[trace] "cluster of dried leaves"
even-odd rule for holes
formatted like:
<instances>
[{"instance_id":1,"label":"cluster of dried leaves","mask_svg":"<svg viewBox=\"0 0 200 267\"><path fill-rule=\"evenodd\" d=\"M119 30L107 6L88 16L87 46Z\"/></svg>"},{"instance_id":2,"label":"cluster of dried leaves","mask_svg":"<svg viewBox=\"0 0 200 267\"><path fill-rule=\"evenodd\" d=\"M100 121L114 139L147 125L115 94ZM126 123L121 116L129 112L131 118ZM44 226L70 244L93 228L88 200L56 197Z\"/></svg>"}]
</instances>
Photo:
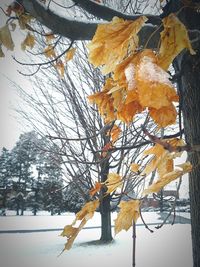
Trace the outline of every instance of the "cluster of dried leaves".
<instances>
[{"instance_id":1,"label":"cluster of dried leaves","mask_svg":"<svg viewBox=\"0 0 200 267\"><path fill-rule=\"evenodd\" d=\"M191 54L196 54L191 46L185 26L179 20L174 14L170 14L169 16L163 19L163 30L161 33L160 46L157 52L149 49L139 49L138 45L139 43L138 33L147 20L143 15L135 21L126 21L116 17L108 24L99 25L95 35L92 41L89 45L89 61L96 67L101 67L102 73L110 75L106 80L105 84L101 91L88 97L90 102L97 105L99 112L104 117L106 124L115 120L120 120L128 124L132 122L135 115L142 112L147 109L152 118L159 127L165 127L175 123L177 114L174 102L178 102L179 98L173 85L170 81L167 71L174 58L185 48L189 49ZM140 166L133 162L130 167L131 171L146 176L155 171L159 179L142 192L143 196L160 191L164 186L186 173L192 170L192 165L188 162L175 166L174 159L180 156L182 152L169 151L161 144L157 143L152 147L144 152L144 156L151 156L151 159L142 172L140 172ZM127 201L122 201L119 205L120 211L115 222L115 234L119 233L123 229L127 231L138 218L140 215L140 210L141 200L133 200ZM122 186L123 181L123 177L116 173L109 173L106 182L102 183L96 182L94 188L91 188L90 195L93 196L103 187L107 189L105 195L109 194ZM171 139L164 142L175 148L185 145L182 139ZM105 149L104 154L113 145L119 136L119 129L114 139ZM65 249L67 249L70 240L69 238ZM81 209L84 211L88 203ZM91 206L93 202L89 202Z\"/></svg>"},{"instance_id":2,"label":"cluster of dried leaves","mask_svg":"<svg viewBox=\"0 0 200 267\"><path fill-rule=\"evenodd\" d=\"M33 49L37 41L34 33L34 29L31 27L31 23L34 19L30 14L26 13L22 5L15 1L10 5L8 7L6 11L7 16L11 16L13 12L17 18L18 24L21 30L27 31L26 37L21 44L21 48L23 51L29 49ZM65 59L61 59L59 55L57 55L55 41L55 36L51 33L46 33L45 36L46 46L43 53L49 60L55 61L54 66L58 71L62 78L64 76L65 64L72 59L75 53L76 48L67 49L67 51L63 57ZM9 50L13 51L15 46L13 41L11 32L16 29L16 24L12 22L5 24L5 26L0 29L0 57L5 57L3 52L2 47L3 46Z\"/></svg>"}]
</instances>

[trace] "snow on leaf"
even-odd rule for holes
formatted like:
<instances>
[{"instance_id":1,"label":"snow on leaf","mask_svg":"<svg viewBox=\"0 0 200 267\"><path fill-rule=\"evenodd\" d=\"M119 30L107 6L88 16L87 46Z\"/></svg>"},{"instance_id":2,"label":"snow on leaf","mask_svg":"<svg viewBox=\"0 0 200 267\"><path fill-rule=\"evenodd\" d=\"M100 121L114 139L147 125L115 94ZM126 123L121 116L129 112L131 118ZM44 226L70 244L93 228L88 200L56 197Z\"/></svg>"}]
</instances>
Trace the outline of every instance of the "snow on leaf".
<instances>
[{"instance_id":1,"label":"snow on leaf","mask_svg":"<svg viewBox=\"0 0 200 267\"><path fill-rule=\"evenodd\" d=\"M167 17L163 19L163 23L164 29L161 33L161 43L158 58L158 65L164 69L167 70L169 66L172 62L175 57L185 48L189 49L190 53L194 56L195 52L192 48L188 35L187 31L183 23L172 13Z\"/></svg>"},{"instance_id":2,"label":"snow on leaf","mask_svg":"<svg viewBox=\"0 0 200 267\"><path fill-rule=\"evenodd\" d=\"M0 28L0 44L1 44L7 48L9 50L13 51L14 47L14 45L11 35L8 24L7 23L4 27Z\"/></svg>"},{"instance_id":3,"label":"snow on leaf","mask_svg":"<svg viewBox=\"0 0 200 267\"><path fill-rule=\"evenodd\" d=\"M161 177L154 183L148 187L148 188L144 190L142 194L145 195L147 195L151 193L155 193L159 192L162 188L171 182L175 180L186 173L190 172L192 170L192 166L190 162L186 162L175 167L179 167L170 172L165 174Z\"/></svg>"},{"instance_id":4,"label":"snow on leaf","mask_svg":"<svg viewBox=\"0 0 200 267\"><path fill-rule=\"evenodd\" d=\"M65 57L66 61L69 61L73 58L76 51L76 48L72 48L66 53Z\"/></svg>"},{"instance_id":5,"label":"snow on leaf","mask_svg":"<svg viewBox=\"0 0 200 267\"><path fill-rule=\"evenodd\" d=\"M125 74L128 85L128 90L133 90L135 87L135 81L134 77L135 73L135 67L131 62L125 70Z\"/></svg>"},{"instance_id":6,"label":"snow on leaf","mask_svg":"<svg viewBox=\"0 0 200 267\"><path fill-rule=\"evenodd\" d=\"M35 43L35 38L32 34L28 33L25 39L21 44L21 46L22 50L26 50L27 46L28 47L32 49L34 47Z\"/></svg>"},{"instance_id":7,"label":"snow on leaf","mask_svg":"<svg viewBox=\"0 0 200 267\"><path fill-rule=\"evenodd\" d=\"M153 53L149 56L143 55L143 51L140 56L141 56L141 60L136 71L136 76L137 86L140 103L143 107L147 107L151 108L160 109L160 108L170 106L172 101L178 101L178 97L175 90L173 86L169 80L169 75L162 69L157 65L156 61L157 59Z\"/></svg>"},{"instance_id":8,"label":"snow on leaf","mask_svg":"<svg viewBox=\"0 0 200 267\"><path fill-rule=\"evenodd\" d=\"M108 194L114 191L118 188L122 186L122 182L123 183L120 175L116 173L109 173L106 181L105 184L107 188L107 189L106 193Z\"/></svg>"},{"instance_id":9,"label":"snow on leaf","mask_svg":"<svg viewBox=\"0 0 200 267\"><path fill-rule=\"evenodd\" d=\"M97 192L99 192L102 187L102 184L98 182L95 182L95 186L89 191L90 196L94 196Z\"/></svg>"},{"instance_id":10,"label":"snow on leaf","mask_svg":"<svg viewBox=\"0 0 200 267\"><path fill-rule=\"evenodd\" d=\"M101 73L106 74L114 70L116 65L125 58L129 49L133 52L137 48L138 44L138 38L137 34L140 30L143 25L148 19L144 16L140 16L137 20L133 21L124 20L120 18L114 17L112 21L107 24L103 24L99 25L93 38L91 43L88 45L89 51L89 61L96 67L100 66L104 66Z\"/></svg>"},{"instance_id":11,"label":"snow on leaf","mask_svg":"<svg viewBox=\"0 0 200 267\"><path fill-rule=\"evenodd\" d=\"M140 201L138 200L132 200L128 201L121 201L120 205L119 203L120 211L121 212L119 212L116 220L115 221L115 234L119 233L123 229L127 231L133 224L133 220L136 224L136 222L140 215Z\"/></svg>"}]
</instances>

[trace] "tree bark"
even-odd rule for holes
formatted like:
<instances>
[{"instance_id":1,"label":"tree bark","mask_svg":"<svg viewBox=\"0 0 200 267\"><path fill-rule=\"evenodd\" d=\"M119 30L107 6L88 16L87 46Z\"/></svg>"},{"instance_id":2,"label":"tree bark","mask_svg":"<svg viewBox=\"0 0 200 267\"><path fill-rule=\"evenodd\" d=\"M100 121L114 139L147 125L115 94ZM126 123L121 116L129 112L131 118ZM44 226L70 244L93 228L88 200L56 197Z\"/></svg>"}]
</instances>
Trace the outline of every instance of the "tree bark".
<instances>
[{"instance_id":1,"label":"tree bark","mask_svg":"<svg viewBox=\"0 0 200 267\"><path fill-rule=\"evenodd\" d=\"M101 221L101 236L100 240L103 242L108 242L112 241L111 223L111 219L110 202L110 195L106 195L108 196L102 198L100 205ZM107 178L109 171L109 158L107 158L103 160L101 164L101 175L100 173L101 178L101 182L105 182ZM102 192L102 196L103 196L106 190L103 187Z\"/></svg>"},{"instance_id":2,"label":"tree bark","mask_svg":"<svg viewBox=\"0 0 200 267\"><path fill-rule=\"evenodd\" d=\"M186 142L192 145L200 144L200 79L200 53L198 52L196 56L192 56L187 53L183 57L181 63L181 70L182 76L180 89L182 112L183 110L184 125L186 140ZM189 175L189 184L190 196L191 214L192 238L193 253L193 257L194 267L200 267L200 152L193 152L188 155L189 159L193 166L193 171Z\"/></svg>"}]
</instances>

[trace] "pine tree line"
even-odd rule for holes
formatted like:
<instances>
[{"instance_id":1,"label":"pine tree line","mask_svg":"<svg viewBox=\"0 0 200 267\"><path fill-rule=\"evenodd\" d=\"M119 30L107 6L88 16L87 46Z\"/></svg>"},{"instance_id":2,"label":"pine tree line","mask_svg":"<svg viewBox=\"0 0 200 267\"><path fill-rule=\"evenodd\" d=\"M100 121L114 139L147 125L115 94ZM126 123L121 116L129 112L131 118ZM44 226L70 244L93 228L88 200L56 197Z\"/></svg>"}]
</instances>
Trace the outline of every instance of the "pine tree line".
<instances>
[{"instance_id":1,"label":"pine tree line","mask_svg":"<svg viewBox=\"0 0 200 267\"><path fill-rule=\"evenodd\" d=\"M45 137L40 137L33 131L20 135L19 139L11 150L3 148L0 155L0 205L1 215L6 215L6 209L16 210L16 215L23 215L25 210L31 210L34 216L38 211L43 210L50 212L51 215L58 214L65 211L78 212L84 203L84 200L71 182L67 184L63 178L62 159L57 152L58 148Z\"/></svg>"}]
</instances>

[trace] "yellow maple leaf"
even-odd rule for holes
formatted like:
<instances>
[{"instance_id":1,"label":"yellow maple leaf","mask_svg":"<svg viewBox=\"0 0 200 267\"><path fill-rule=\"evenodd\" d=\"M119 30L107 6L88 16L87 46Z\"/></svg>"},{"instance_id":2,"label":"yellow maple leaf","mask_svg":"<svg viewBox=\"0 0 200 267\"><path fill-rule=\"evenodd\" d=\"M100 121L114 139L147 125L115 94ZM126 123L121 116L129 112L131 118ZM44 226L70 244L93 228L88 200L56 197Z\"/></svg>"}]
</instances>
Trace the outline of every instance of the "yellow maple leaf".
<instances>
[{"instance_id":1,"label":"yellow maple leaf","mask_svg":"<svg viewBox=\"0 0 200 267\"><path fill-rule=\"evenodd\" d=\"M53 46L52 45L48 45L44 50L44 53L46 57L51 58L56 58L56 54Z\"/></svg>"},{"instance_id":2,"label":"yellow maple leaf","mask_svg":"<svg viewBox=\"0 0 200 267\"><path fill-rule=\"evenodd\" d=\"M22 50L26 50L27 46L28 47L32 49L34 47L35 43L35 38L32 34L28 33L25 39L21 44L21 46Z\"/></svg>"},{"instance_id":3,"label":"yellow maple leaf","mask_svg":"<svg viewBox=\"0 0 200 267\"><path fill-rule=\"evenodd\" d=\"M185 48L189 49L190 53L194 56L195 52L192 48L188 35L187 30L182 22L177 18L175 14L171 13L169 16L164 18L163 21L164 30L161 33L161 43L158 58L158 63L163 69L167 70L169 66L172 62L175 57Z\"/></svg>"},{"instance_id":4,"label":"yellow maple leaf","mask_svg":"<svg viewBox=\"0 0 200 267\"><path fill-rule=\"evenodd\" d=\"M121 212L119 212L116 220L115 221L115 234L119 233L123 229L127 231L133 224L133 220L136 224L136 222L140 215L140 201L138 200L132 200L128 201L121 201L120 205L119 203L120 211Z\"/></svg>"},{"instance_id":5,"label":"yellow maple leaf","mask_svg":"<svg viewBox=\"0 0 200 267\"><path fill-rule=\"evenodd\" d=\"M87 221L93 217L95 211L99 205L99 200L93 200L95 201L91 201L85 204L82 208L77 214L76 212L76 218L74 222L72 223L75 224L77 220L81 220L85 219Z\"/></svg>"},{"instance_id":6,"label":"yellow maple leaf","mask_svg":"<svg viewBox=\"0 0 200 267\"><path fill-rule=\"evenodd\" d=\"M72 48L66 53L65 57L66 61L69 61L73 58L76 51L76 48Z\"/></svg>"},{"instance_id":7,"label":"yellow maple leaf","mask_svg":"<svg viewBox=\"0 0 200 267\"><path fill-rule=\"evenodd\" d=\"M107 189L106 193L108 194L116 190L116 189L121 187L123 182L121 178L122 178L119 174L115 173L109 173L106 181L105 184L107 188Z\"/></svg>"},{"instance_id":8,"label":"yellow maple leaf","mask_svg":"<svg viewBox=\"0 0 200 267\"><path fill-rule=\"evenodd\" d=\"M129 21L114 17L111 23L99 25L93 38L91 43L88 45L89 51L89 61L96 67L105 65L102 69L102 73L106 74L114 70L116 65L122 61L127 54L128 50L134 51L138 45L138 38L137 34L140 30L143 25L148 19L144 16L140 16L137 20L133 21Z\"/></svg>"},{"instance_id":9,"label":"yellow maple leaf","mask_svg":"<svg viewBox=\"0 0 200 267\"><path fill-rule=\"evenodd\" d=\"M72 249L71 248L75 239L86 223L87 222L84 218L83 220L80 224L79 227L74 227L71 225L66 225L64 228L62 234L61 232L61 236L66 237L67 237L67 242L65 244L64 248L62 252L64 252L66 250Z\"/></svg>"},{"instance_id":10,"label":"yellow maple leaf","mask_svg":"<svg viewBox=\"0 0 200 267\"><path fill-rule=\"evenodd\" d=\"M136 163L132 163L130 167L131 171L134 172L138 172L140 168L140 165Z\"/></svg>"},{"instance_id":11,"label":"yellow maple leaf","mask_svg":"<svg viewBox=\"0 0 200 267\"><path fill-rule=\"evenodd\" d=\"M74 241L78 234L87 222L87 221L93 217L95 211L99 205L99 200L94 200L94 201L87 202L77 214L76 212L76 217L74 221L73 221L71 225L66 225L63 230L61 234L61 236L67 237L67 241L64 248L62 252L65 250L69 250L72 246ZM73 225L75 225L80 219L81 221L78 227L74 227Z\"/></svg>"},{"instance_id":12,"label":"yellow maple leaf","mask_svg":"<svg viewBox=\"0 0 200 267\"><path fill-rule=\"evenodd\" d=\"M168 184L186 173L190 172L192 170L192 166L190 162L185 162L185 163L175 166L178 167L178 168L170 172L165 174L161 177L154 183L148 187L148 188L144 190L142 194L145 195L152 193L156 193L160 191L162 188Z\"/></svg>"},{"instance_id":13,"label":"yellow maple leaf","mask_svg":"<svg viewBox=\"0 0 200 267\"><path fill-rule=\"evenodd\" d=\"M109 122L113 121L116 117L114 107L114 100L112 96L112 94L108 94L109 91L115 86L114 81L110 78L108 78L101 92L99 92L89 96L88 99L90 103L95 104L98 106L98 109L101 115L106 118L106 121Z\"/></svg>"},{"instance_id":14,"label":"yellow maple leaf","mask_svg":"<svg viewBox=\"0 0 200 267\"><path fill-rule=\"evenodd\" d=\"M0 28L0 44L1 44L7 48L9 50L13 51L14 47L14 45L11 34L9 28L8 24L7 23L4 27Z\"/></svg>"},{"instance_id":15,"label":"yellow maple leaf","mask_svg":"<svg viewBox=\"0 0 200 267\"><path fill-rule=\"evenodd\" d=\"M163 162L164 158L165 160L166 158L169 153L167 150L165 150L163 146L159 144L155 144L154 146L149 149L145 150L143 153L143 155L153 155L153 157L150 162L149 162L145 168L142 173L142 175L148 175L152 172L157 169L160 163Z\"/></svg>"}]
</instances>

